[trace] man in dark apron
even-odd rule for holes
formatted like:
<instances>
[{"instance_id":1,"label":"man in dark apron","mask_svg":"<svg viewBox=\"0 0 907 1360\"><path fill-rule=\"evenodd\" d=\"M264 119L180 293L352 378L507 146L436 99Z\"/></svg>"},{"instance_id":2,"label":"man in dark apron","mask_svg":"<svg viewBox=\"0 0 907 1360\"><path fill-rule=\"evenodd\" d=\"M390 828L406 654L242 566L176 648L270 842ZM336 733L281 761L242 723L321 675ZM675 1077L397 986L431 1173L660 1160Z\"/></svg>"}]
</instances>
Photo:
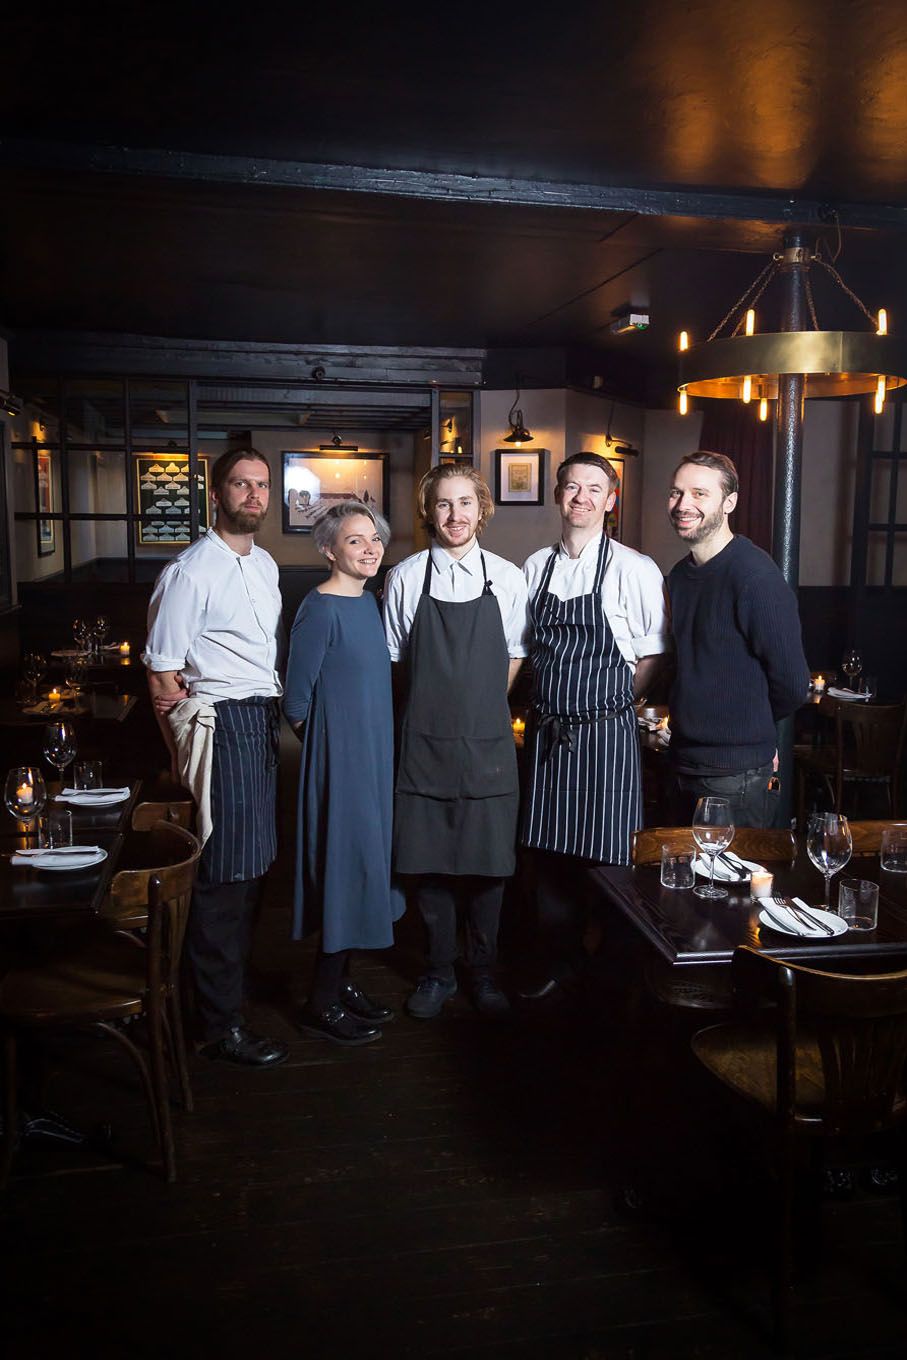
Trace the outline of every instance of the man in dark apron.
<instances>
[{"instance_id":1,"label":"man in dark apron","mask_svg":"<svg viewBox=\"0 0 907 1360\"><path fill-rule=\"evenodd\" d=\"M519 795L514 742L506 693L526 653L526 583L517 566L478 547L478 537L494 510L487 485L471 467L460 472L438 466L425 475L419 489L419 508L424 525L434 540L432 547L405 560L389 574L385 587L385 627L392 659L405 663L408 686L400 737L394 824L394 866L397 873L418 876L417 900L427 933L428 967L406 1005L410 1016L431 1019L456 991L457 909L462 907L465 931L465 958L474 1004L480 1013L490 1017L506 1015L510 1005L494 979L498 927L505 880L513 874Z\"/></svg>"},{"instance_id":2,"label":"man in dark apron","mask_svg":"<svg viewBox=\"0 0 907 1360\"><path fill-rule=\"evenodd\" d=\"M533 999L551 995L583 963L582 935L591 886L590 868L603 863L629 863L632 832L641 825L640 755L634 700L648 688L660 668L670 641L663 579L655 562L609 538L605 525L618 491L617 474L605 458L583 452L564 461L558 470L555 497L562 519L562 541L531 556L523 568L529 588L534 686L532 714L527 735L529 775L521 828L521 842L535 851L539 937L546 962L540 979L522 995Z\"/></svg>"}]
</instances>

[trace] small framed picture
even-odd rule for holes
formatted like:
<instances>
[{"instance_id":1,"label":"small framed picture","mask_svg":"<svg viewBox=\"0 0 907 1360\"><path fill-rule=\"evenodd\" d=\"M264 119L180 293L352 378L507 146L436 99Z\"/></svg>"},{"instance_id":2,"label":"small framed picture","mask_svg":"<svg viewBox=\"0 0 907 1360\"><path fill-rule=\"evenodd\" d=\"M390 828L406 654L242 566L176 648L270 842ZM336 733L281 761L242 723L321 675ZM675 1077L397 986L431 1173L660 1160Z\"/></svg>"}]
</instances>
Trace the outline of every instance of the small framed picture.
<instances>
[{"instance_id":1,"label":"small framed picture","mask_svg":"<svg viewBox=\"0 0 907 1360\"><path fill-rule=\"evenodd\" d=\"M50 515L54 513L54 471L51 451L35 451L35 485L36 505L38 512ZM39 557L52 556L56 549L55 521L51 519L37 519L37 552Z\"/></svg>"},{"instance_id":2,"label":"small framed picture","mask_svg":"<svg viewBox=\"0 0 907 1360\"><path fill-rule=\"evenodd\" d=\"M608 514L606 527L609 537L622 542L622 525L621 504L625 463L622 457L605 454L607 460L614 469L620 479L613 507Z\"/></svg>"},{"instance_id":3,"label":"small framed picture","mask_svg":"<svg viewBox=\"0 0 907 1360\"><path fill-rule=\"evenodd\" d=\"M495 449L494 454L494 499L496 505L542 505L544 501L544 469L547 450L511 450Z\"/></svg>"},{"instance_id":4,"label":"small framed picture","mask_svg":"<svg viewBox=\"0 0 907 1360\"><path fill-rule=\"evenodd\" d=\"M359 454L336 456L330 453L282 451L282 504L284 533L311 533L320 510L338 500L355 499L388 518L389 467L387 454Z\"/></svg>"}]
</instances>

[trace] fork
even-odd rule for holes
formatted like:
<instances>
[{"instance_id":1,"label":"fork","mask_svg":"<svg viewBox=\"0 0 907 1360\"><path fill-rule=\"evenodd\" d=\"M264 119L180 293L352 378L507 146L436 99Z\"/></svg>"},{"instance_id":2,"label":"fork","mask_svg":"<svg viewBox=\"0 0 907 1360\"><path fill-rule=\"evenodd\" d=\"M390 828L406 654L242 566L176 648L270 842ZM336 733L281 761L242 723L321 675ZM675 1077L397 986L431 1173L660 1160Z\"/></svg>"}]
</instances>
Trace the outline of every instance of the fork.
<instances>
[{"instance_id":1,"label":"fork","mask_svg":"<svg viewBox=\"0 0 907 1360\"><path fill-rule=\"evenodd\" d=\"M798 922L812 928L819 926L826 935L833 936L836 932L825 921L813 916L795 904L793 899L774 896L770 899L776 906L786 909Z\"/></svg>"}]
</instances>

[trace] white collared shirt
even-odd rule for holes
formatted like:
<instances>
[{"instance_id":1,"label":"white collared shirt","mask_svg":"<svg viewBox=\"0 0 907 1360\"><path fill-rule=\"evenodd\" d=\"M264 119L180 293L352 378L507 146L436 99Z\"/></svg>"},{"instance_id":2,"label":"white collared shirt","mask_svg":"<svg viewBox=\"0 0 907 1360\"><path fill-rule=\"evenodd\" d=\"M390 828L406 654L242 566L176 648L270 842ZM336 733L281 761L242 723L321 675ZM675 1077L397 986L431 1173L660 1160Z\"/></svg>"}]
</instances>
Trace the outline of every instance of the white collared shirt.
<instances>
[{"instance_id":1,"label":"white collared shirt","mask_svg":"<svg viewBox=\"0 0 907 1360\"><path fill-rule=\"evenodd\" d=\"M430 597L444 601L470 601L480 596L485 588L481 557L485 558L485 569L499 607L509 656L514 660L526 657L528 650L528 599L525 579L516 565L480 547L478 541L462 558L456 559L440 546L434 543L430 549L433 565L430 589ZM388 648L393 661L400 661L405 654L412 626L423 588L428 549L407 558L388 573L384 588L384 622Z\"/></svg>"},{"instance_id":2,"label":"white collared shirt","mask_svg":"<svg viewBox=\"0 0 907 1360\"><path fill-rule=\"evenodd\" d=\"M278 567L269 554L254 543L248 556L235 553L213 529L209 530L168 564L157 579L149 606L147 643L141 660L152 672L181 671L192 695L212 701L283 694L277 670L281 613Z\"/></svg>"},{"instance_id":3,"label":"white collared shirt","mask_svg":"<svg viewBox=\"0 0 907 1360\"><path fill-rule=\"evenodd\" d=\"M664 581L660 570L652 559L612 539L610 547L611 555L602 583L602 601L604 611L621 654L632 668L641 657L663 653L671 648L670 623ZM548 588L559 600L570 600L593 590L601 538L600 534L587 543L577 558L571 558L561 540ZM530 599L534 598L551 551L549 546L529 556L523 567Z\"/></svg>"}]
</instances>

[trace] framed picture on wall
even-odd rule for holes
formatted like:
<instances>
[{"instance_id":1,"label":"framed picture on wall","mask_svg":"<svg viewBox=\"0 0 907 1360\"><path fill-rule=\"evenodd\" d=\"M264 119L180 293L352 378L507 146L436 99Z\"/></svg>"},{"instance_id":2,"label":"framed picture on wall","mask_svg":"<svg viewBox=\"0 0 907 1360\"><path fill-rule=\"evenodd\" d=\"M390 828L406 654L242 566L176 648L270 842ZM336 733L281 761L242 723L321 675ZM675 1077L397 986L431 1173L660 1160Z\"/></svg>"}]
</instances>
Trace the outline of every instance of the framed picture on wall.
<instances>
[{"instance_id":1,"label":"framed picture on wall","mask_svg":"<svg viewBox=\"0 0 907 1360\"><path fill-rule=\"evenodd\" d=\"M136 526L137 542L141 545L180 545L189 543L191 494L188 454L135 454L136 506L139 516ZM208 460L200 456L195 494L197 502L199 527L203 532L208 526Z\"/></svg>"},{"instance_id":2,"label":"framed picture on wall","mask_svg":"<svg viewBox=\"0 0 907 1360\"><path fill-rule=\"evenodd\" d=\"M351 499L358 500L387 518L389 511L389 463L387 454L371 453L340 456L329 453L302 451L282 451L282 508L284 533L311 533L320 510L337 501Z\"/></svg>"},{"instance_id":3,"label":"framed picture on wall","mask_svg":"<svg viewBox=\"0 0 907 1360\"><path fill-rule=\"evenodd\" d=\"M35 486L36 508L39 514L52 514L54 510L53 479L53 457L51 452L46 450L35 450ZM49 519L39 519L37 521L37 552L39 557L52 555L56 548L55 520Z\"/></svg>"},{"instance_id":4,"label":"framed picture on wall","mask_svg":"<svg viewBox=\"0 0 907 1360\"><path fill-rule=\"evenodd\" d=\"M606 527L609 537L622 542L622 517L621 513L622 505L623 483L625 461L622 457L606 455L608 461L616 472L620 480L615 499L614 505L608 515Z\"/></svg>"},{"instance_id":5,"label":"framed picture on wall","mask_svg":"<svg viewBox=\"0 0 907 1360\"><path fill-rule=\"evenodd\" d=\"M496 505L542 505L544 501L544 461L548 450L511 450L495 449L494 454L494 499Z\"/></svg>"}]
</instances>

